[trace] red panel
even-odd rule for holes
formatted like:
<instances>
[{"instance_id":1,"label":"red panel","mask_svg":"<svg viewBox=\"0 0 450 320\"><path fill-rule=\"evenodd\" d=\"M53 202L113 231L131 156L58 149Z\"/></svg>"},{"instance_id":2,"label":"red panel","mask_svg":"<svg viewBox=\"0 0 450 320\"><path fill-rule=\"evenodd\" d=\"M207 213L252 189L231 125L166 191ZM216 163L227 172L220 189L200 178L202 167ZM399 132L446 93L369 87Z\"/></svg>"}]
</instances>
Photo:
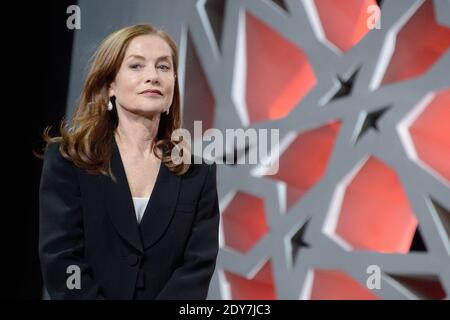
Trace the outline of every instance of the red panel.
<instances>
[{"instance_id":1,"label":"red panel","mask_svg":"<svg viewBox=\"0 0 450 320\"><path fill-rule=\"evenodd\" d=\"M239 300L251 299L252 300L272 300L276 299L276 296L273 282L272 273L272 269L270 261L267 262L255 276L255 277L250 280L238 275L229 272L225 272L226 278L230 284L231 292L232 299Z\"/></svg>"},{"instance_id":2,"label":"red panel","mask_svg":"<svg viewBox=\"0 0 450 320\"><path fill-rule=\"evenodd\" d=\"M368 6L372 5L376 5L376 1L372 0L347 0L343 1L329 0L315 0L316 9L321 20L322 26L327 39L331 42L343 52L345 52L349 50L363 38L369 30L367 27L367 20L369 17L367 10Z\"/></svg>"},{"instance_id":3,"label":"red panel","mask_svg":"<svg viewBox=\"0 0 450 320\"><path fill-rule=\"evenodd\" d=\"M425 1L422 5L406 24L398 34L394 53L389 66L383 79L382 84L387 84L416 77L426 72L435 62L450 46L450 28L445 27L437 24L433 6L433 1Z\"/></svg>"},{"instance_id":4,"label":"red panel","mask_svg":"<svg viewBox=\"0 0 450 320\"><path fill-rule=\"evenodd\" d=\"M222 217L225 245L242 253L245 253L253 247L268 231L268 227L266 221L264 203L262 199L243 192L238 192L223 213Z\"/></svg>"},{"instance_id":5,"label":"red panel","mask_svg":"<svg viewBox=\"0 0 450 320\"><path fill-rule=\"evenodd\" d=\"M311 300L374 300L379 299L372 291L363 286L345 273L337 270L328 270L316 269L314 272L314 277L311 295Z\"/></svg>"},{"instance_id":6,"label":"red panel","mask_svg":"<svg viewBox=\"0 0 450 320\"><path fill-rule=\"evenodd\" d=\"M280 157L279 170L277 174L269 177L286 182L288 189L288 200L287 207L290 208L299 198L319 181L323 175L327 167L329 158L331 154L336 138L340 126L340 122L333 122L327 125L302 133L297 137Z\"/></svg>"},{"instance_id":7,"label":"red panel","mask_svg":"<svg viewBox=\"0 0 450 320\"><path fill-rule=\"evenodd\" d=\"M273 120L285 117L295 106L312 88L317 82L312 68L302 50L295 46L252 15L247 13L246 17L247 55L246 103L247 104L250 123L267 120Z\"/></svg>"},{"instance_id":8,"label":"red panel","mask_svg":"<svg viewBox=\"0 0 450 320\"><path fill-rule=\"evenodd\" d=\"M450 118L450 88L436 95L435 97L410 127L410 133L414 143L419 158L427 164L433 169L450 182L450 128L449 124Z\"/></svg>"},{"instance_id":9,"label":"red panel","mask_svg":"<svg viewBox=\"0 0 450 320\"><path fill-rule=\"evenodd\" d=\"M370 250L389 253L408 253L417 225L417 220L409 204L407 197L395 172L385 164L374 157L370 157L357 174L347 188L336 229L336 233L350 244L354 249Z\"/></svg>"},{"instance_id":10,"label":"red panel","mask_svg":"<svg viewBox=\"0 0 450 320\"><path fill-rule=\"evenodd\" d=\"M208 129L213 126L215 107L215 102L213 94L210 88L205 74L198 57L190 36L189 35L188 42L186 60L186 79L190 79L185 84L185 91L183 113L183 127L189 130L192 138L200 138L200 136L194 136L194 121L202 121L202 134Z\"/></svg>"}]
</instances>

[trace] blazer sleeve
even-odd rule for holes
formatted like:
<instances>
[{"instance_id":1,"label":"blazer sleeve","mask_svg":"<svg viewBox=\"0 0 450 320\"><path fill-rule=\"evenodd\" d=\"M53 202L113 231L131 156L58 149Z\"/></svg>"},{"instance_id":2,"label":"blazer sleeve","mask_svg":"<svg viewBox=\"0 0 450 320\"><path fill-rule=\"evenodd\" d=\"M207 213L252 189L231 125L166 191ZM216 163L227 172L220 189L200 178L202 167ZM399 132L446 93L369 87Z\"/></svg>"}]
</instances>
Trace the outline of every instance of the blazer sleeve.
<instances>
[{"instance_id":1,"label":"blazer sleeve","mask_svg":"<svg viewBox=\"0 0 450 320\"><path fill-rule=\"evenodd\" d=\"M52 299L103 299L99 286L92 277L90 269L84 258L84 237L82 213L81 198L77 175L72 164L60 155L58 144L50 144L45 153L39 192L39 206L40 210L39 229L39 254L44 284L49 294ZM73 278L69 279L74 273L68 266L78 266L80 271L80 288L68 288L67 282L72 283Z\"/></svg>"},{"instance_id":2,"label":"blazer sleeve","mask_svg":"<svg viewBox=\"0 0 450 320\"><path fill-rule=\"evenodd\" d=\"M218 241L218 235L220 215L219 211L216 181L216 164L214 163L208 166L208 170L202 190L198 205L197 214L185 249L183 265L175 269L168 281L156 298L157 299L206 299L210 281L215 269L217 255L219 246Z\"/></svg>"}]
</instances>

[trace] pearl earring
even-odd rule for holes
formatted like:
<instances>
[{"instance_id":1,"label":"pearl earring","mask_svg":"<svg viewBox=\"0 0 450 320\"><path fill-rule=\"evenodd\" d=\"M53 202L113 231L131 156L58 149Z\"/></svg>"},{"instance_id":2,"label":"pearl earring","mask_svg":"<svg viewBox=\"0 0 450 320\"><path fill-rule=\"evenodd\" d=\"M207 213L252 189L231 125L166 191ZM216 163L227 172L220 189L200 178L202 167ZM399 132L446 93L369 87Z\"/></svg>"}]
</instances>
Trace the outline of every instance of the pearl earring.
<instances>
[{"instance_id":1,"label":"pearl earring","mask_svg":"<svg viewBox=\"0 0 450 320\"><path fill-rule=\"evenodd\" d=\"M166 116L167 114L168 116L170 109L169 107L166 111Z\"/></svg>"},{"instance_id":2,"label":"pearl earring","mask_svg":"<svg viewBox=\"0 0 450 320\"><path fill-rule=\"evenodd\" d=\"M111 101L111 99L108 103L107 107L108 111L111 111L113 109L113 105Z\"/></svg>"}]
</instances>

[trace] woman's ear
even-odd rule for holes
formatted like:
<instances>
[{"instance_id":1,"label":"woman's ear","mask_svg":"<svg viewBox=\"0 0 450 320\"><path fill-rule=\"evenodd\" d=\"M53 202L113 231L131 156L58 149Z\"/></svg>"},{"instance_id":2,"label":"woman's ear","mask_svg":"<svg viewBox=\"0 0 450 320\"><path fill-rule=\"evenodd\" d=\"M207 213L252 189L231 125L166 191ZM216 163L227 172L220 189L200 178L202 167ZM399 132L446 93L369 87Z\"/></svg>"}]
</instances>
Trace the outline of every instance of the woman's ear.
<instances>
[{"instance_id":1,"label":"woman's ear","mask_svg":"<svg viewBox=\"0 0 450 320\"><path fill-rule=\"evenodd\" d=\"M113 81L109 86L108 91L109 91L108 93L110 97L115 96L115 92L114 87L115 89L115 84Z\"/></svg>"}]
</instances>

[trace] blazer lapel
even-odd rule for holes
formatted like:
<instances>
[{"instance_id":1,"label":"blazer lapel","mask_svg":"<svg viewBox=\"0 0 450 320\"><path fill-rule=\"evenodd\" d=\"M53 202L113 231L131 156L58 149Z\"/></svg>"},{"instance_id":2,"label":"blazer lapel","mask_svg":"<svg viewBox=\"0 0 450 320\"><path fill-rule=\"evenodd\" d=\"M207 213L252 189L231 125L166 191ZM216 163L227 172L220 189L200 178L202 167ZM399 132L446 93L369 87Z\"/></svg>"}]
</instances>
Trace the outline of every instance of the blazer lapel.
<instances>
[{"instance_id":1,"label":"blazer lapel","mask_svg":"<svg viewBox=\"0 0 450 320\"><path fill-rule=\"evenodd\" d=\"M172 218L175 208L177 202L180 185L180 177L171 172L164 164L161 164L160 171L158 174L153 190L139 227L142 237L144 249L145 250L159 240L164 233Z\"/></svg>"},{"instance_id":2,"label":"blazer lapel","mask_svg":"<svg viewBox=\"0 0 450 320\"><path fill-rule=\"evenodd\" d=\"M116 182L108 177L104 180L104 198L106 207L113 223L120 235L134 247L142 253L144 252L138 226L132 201L132 197L122 160L121 159L119 150L114 138L113 137L112 150L112 156L111 161L112 171L117 181Z\"/></svg>"}]
</instances>

